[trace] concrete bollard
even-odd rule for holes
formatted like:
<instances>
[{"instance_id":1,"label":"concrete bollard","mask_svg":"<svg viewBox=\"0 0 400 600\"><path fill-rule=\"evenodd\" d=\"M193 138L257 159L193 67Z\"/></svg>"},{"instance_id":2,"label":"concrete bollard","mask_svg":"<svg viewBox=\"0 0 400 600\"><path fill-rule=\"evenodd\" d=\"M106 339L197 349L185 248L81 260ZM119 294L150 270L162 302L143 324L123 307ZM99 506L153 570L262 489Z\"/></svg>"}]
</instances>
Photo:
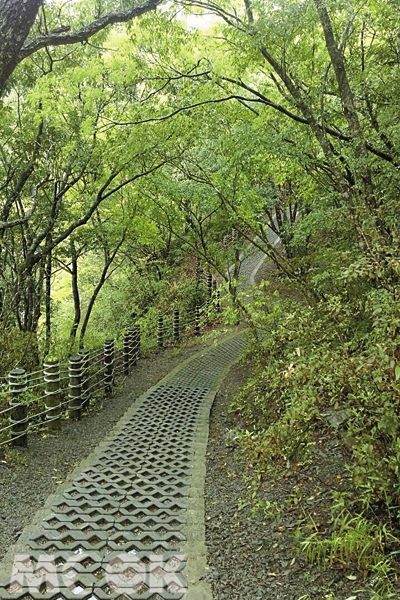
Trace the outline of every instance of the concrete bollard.
<instances>
[{"instance_id":1,"label":"concrete bollard","mask_svg":"<svg viewBox=\"0 0 400 600\"><path fill-rule=\"evenodd\" d=\"M43 366L45 387L45 396L46 418L48 429L52 431L61 429L61 415L60 392L60 365L58 359L52 360L49 359L44 362Z\"/></svg>"},{"instance_id":2,"label":"concrete bollard","mask_svg":"<svg viewBox=\"0 0 400 600\"><path fill-rule=\"evenodd\" d=\"M195 335L198 336L200 335L200 310L198 304L196 304L195 311Z\"/></svg>"},{"instance_id":3,"label":"concrete bollard","mask_svg":"<svg viewBox=\"0 0 400 600\"><path fill-rule=\"evenodd\" d=\"M105 372L104 376L105 386L105 392L107 396L111 396L113 383L114 369L115 339L106 339L104 346L104 358Z\"/></svg>"},{"instance_id":4,"label":"concrete bollard","mask_svg":"<svg viewBox=\"0 0 400 600\"><path fill-rule=\"evenodd\" d=\"M71 356L69 360L69 402L68 406L70 417L74 419L81 419L82 401L82 381L83 359L81 355Z\"/></svg>"},{"instance_id":5,"label":"concrete bollard","mask_svg":"<svg viewBox=\"0 0 400 600\"><path fill-rule=\"evenodd\" d=\"M124 371L124 375L129 375L130 371L131 354L132 348L131 340L132 336L131 337L131 332L125 332L123 338L123 353Z\"/></svg>"},{"instance_id":6,"label":"concrete bollard","mask_svg":"<svg viewBox=\"0 0 400 600\"><path fill-rule=\"evenodd\" d=\"M157 324L157 339L158 347L161 348L163 347L163 315L160 314L158 317Z\"/></svg>"},{"instance_id":7,"label":"concrete bollard","mask_svg":"<svg viewBox=\"0 0 400 600\"><path fill-rule=\"evenodd\" d=\"M174 341L178 342L180 337L180 318L179 309L174 309L173 322L173 333Z\"/></svg>"},{"instance_id":8,"label":"concrete bollard","mask_svg":"<svg viewBox=\"0 0 400 600\"><path fill-rule=\"evenodd\" d=\"M89 409L90 399L88 390L89 388L89 372L90 358L90 354L88 350L81 350L80 353L83 359L82 364L83 369L82 374L82 409L85 410Z\"/></svg>"},{"instance_id":9,"label":"concrete bollard","mask_svg":"<svg viewBox=\"0 0 400 600\"><path fill-rule=\"evenodd\" d=\"M16 368L9 373L9 388L10 398L9 405L11 409L9 419L11 427L11 438L13 447L27 447L27 429L28 425L27 410L27 405L22 402L21 396L27 389L27 375L25 369Z\"/></svg>"}]
</instances>

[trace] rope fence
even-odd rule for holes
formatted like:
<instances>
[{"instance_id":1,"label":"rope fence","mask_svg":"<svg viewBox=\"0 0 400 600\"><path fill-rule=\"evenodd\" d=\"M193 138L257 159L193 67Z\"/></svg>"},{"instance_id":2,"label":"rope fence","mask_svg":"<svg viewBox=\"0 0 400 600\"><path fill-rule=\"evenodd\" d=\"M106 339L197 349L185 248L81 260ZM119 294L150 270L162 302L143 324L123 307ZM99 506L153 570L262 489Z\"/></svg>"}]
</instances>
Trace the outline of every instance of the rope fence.
<instances>
[{"instance_id":1,"label":"rope fence","mask_svg":"<svg viewBox=\"0 0 400 600\"><path fill-rule=\"evenodd\" d=\"M112 396L117 378L127 377L132 371L140 357L155 349L160 350L170 344L178 343L191 336L200 335L202 329L221 312L220 293L217 287L217 282L210 273L205 273L202 279L206 286L206 301L182 310L175 308L172 314L159 312L156 319L141 318L129 329L122 334L121 347L117 347L114 339L106 339L103 347L90 350L81 350L66 362L61 363L57 360L46 360L42 368L30 373L21 368L14 368L6 378L0 378L0 446L27 447L29 434L45 429L55 432L61 429L63 418L81 419L95 401L99 394L108 398Z\"/></svg>"}]
</instances>

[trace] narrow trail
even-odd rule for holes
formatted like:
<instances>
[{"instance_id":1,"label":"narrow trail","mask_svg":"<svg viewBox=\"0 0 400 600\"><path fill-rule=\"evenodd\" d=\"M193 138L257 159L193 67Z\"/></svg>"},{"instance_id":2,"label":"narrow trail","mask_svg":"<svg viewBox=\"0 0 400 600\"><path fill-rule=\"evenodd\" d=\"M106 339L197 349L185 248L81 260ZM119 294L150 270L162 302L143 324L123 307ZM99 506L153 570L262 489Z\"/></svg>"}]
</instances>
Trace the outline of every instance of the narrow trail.
<instances>
[{"instance_id":1,"label":"narrow trail","mask_svg":"<svg viewBox=\"0 0 400 600\"><path fill-rule=\"evenodd\" d=\"M112 433L71 475L23 532L16 545L10 549L0 567L0 599L33 600L39 599L60 600L80 599L85 600L129 600L139 598L146 600L211 600L211 587L202 581L206 573L206 553L204 515L205 455L208 437L209 415L217 391L229 368L239 359L246 344L244 332L239 330L222 339L218 346L209 346L182 363L156 385L140 397L117 424ZM247 287L264 258L260 251L244 258L241 270Z\"/></svg>"}]
</instances>

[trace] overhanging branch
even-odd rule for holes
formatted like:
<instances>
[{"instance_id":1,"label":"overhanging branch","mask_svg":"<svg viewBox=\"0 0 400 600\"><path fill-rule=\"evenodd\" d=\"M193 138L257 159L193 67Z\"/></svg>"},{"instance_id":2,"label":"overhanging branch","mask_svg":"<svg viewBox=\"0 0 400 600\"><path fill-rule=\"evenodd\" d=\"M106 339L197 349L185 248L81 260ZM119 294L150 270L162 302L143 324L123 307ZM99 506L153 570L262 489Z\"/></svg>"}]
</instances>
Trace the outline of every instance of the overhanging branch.
<instances>
[{"instance_id":1,"label":"overhanging branch","mask_svg":"<svg viewBox=\"0 0 400 600\"><path fill-rule=\"evenodd\" d=\"M26 213L23 217L10 221L0 221L0 231L1 231L21 225L29 220L33 215L36 209L37 205L37 191L44 183L48 181L48 177L46 177L38 184L33 187L32 192L32 202L31 207L28 213Z\"/></svg>"},{"instance_id":2,"label":"overhanging branch","mask_svg":"<svg viewBox=\"0 0 400 600\"><path fill-rule=\"evenodd\" d=\"M111 12L95 20L76 31L67 31L63 30L59 31L53 30L44 35L39 36L29 40L24 43L20 51L19 56L20 61L31 55L44 47L53 46L69 45L86 41L91 37L108 26L114 24L127 22L137 17L150 11L155 10L162 0L150 0L147 2L134 6L127 10Z\"/></svg>"}]
</instances>

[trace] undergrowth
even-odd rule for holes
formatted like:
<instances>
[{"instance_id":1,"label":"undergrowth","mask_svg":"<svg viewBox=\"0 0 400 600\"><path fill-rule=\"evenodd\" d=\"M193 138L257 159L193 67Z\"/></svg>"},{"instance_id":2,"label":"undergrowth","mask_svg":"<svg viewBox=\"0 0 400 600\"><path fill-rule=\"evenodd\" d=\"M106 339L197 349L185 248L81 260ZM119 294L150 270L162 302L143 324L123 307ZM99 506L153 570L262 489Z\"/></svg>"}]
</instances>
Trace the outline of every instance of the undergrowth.
<instances>
[{"instance_id":1,"label":"undergrowth","mask_svg":"<svg viewBox=\"0 0 400 600\"><path fill-rule=\"evenodd\" d=\"M332 501L332 516L327 530L316 530L309 536L309 529L298 528L299 549L311 562L334 565L350 565L368 574L376 598L391 598L399 580L400 495L400 465L400 354L399 347L400 313L399 288L394 286L389 289L371 289L361 300L338 294L326 296L323 302L307 305L293 298L272 302L269 294L259 294L253 305L253 315L262 331L268 332L262 344L253 344L246 359L253 365L253 374L230 407L242 421L238 433L244 453L252 467L256 484L260 473L271 471L277 476L290 473L312 458L310 454L318 436L336 435L348 458L344 467L351 481L350 488L340 496L338 513L338 497ZM253 494L253 501L262 508L262 499Z\"/></svg>"}]
</instances>

